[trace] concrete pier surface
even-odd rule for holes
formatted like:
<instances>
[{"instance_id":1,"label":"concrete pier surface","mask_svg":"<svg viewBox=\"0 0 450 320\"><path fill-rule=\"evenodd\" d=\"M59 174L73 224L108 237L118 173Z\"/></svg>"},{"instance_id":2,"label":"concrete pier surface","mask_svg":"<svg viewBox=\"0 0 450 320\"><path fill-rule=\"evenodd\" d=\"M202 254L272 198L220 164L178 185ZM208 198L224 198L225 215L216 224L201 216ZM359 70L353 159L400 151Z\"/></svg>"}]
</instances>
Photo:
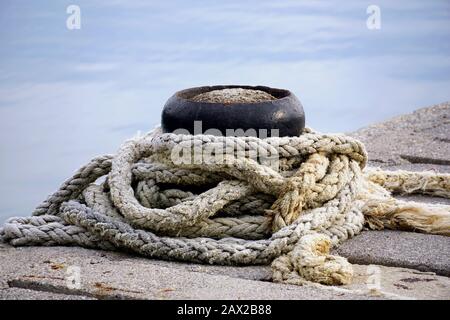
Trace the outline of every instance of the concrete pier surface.
<instances>
[{"instance_id":1,"label":"concrete pier surface","mask_svg":"<svg viewBox=\"0 0 450 320\"><path fill-rule=\"evenodd\" d=\"M0 242L0 299L450 299L450 237L416 233L384 230L364 232L340 246L334 252L347 258L354 266L355 276L352 284L338 287L331 287L316 285L297 286L273 283L269 266L228 267L172 262L149 259L125 253L93 250L76 247L12 247ZM385 122L366 127L350 134L365 143L370 157L369 165L390 169L450 171L450 101L391 119ZM418 201L450 204L449 199L414 196L402 197Z\"/></svg>"}]
</instances>

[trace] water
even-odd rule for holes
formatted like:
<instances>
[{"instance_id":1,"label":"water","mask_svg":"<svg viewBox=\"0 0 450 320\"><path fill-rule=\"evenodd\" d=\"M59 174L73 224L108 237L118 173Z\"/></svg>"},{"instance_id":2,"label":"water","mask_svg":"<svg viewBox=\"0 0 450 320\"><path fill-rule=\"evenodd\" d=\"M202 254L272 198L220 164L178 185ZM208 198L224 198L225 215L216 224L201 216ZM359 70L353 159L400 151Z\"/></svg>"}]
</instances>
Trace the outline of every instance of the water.
<instances>
[{"instance_id":1,"label":"water","mask_svg":"<svg viewBox=\"0 0 450 320\"><path fill-rule=\"evenodd\" d=\"M448 100L450 90L450 3L446 1L375 1L381 10L381 30L369 30L366 25L368 3L364 1L347 1L343 4L323 1L136 1L18 1L2 0L0 7L0 222L11 216L26 215L76 169L95 155L114 152L123 140L139 131L145 132L158 124L162 106L174 91L188 87L212 84L260 84L291 89L304 104L308 125L323 131L351 131L376 121ZM81 30L70 30L66 28L67 8L72 3L81 8Z\"/></svg>"}]
</instances>

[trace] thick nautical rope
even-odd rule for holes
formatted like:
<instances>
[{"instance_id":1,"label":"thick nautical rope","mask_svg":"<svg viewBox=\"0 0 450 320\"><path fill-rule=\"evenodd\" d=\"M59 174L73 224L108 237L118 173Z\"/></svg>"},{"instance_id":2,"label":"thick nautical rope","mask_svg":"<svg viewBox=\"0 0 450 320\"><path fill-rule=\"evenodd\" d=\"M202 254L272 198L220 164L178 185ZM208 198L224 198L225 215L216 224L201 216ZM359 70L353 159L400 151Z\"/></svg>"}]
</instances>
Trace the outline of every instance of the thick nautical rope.
<instances>
[{"instance_id":1,"label":"thick nautical rope","mask_svg":"<svg viewBox=\"0 0 450 320\"><path fill-rule=\"evenodd\" d=\"M251 137L221 137L206 135L179 135L161 132L157 129L143 137L127 141L114 156L103 156L92 159L35 210L32 217L9 219L0 231L0 239L15 246L28 245L78 245L83 247L131 251L148 257L225 265L272 264L274 281L301 284L309 281L327 284L343 284L351 282L352 268L346 259L329 254L330 248L359 233L365 225L373 229L396 228L450 235L450 206L440 205L426 206L421 204L397 201L390 195L390 191L406 193L423 193L450 198L450 175L444 174L397 171L363 170L367 161L366 149L359 141L344 135L315 133L309 130L299 137L287 137L260 139ZM95 183L102 175L107 177L101 184Z\"/></svg>"}]
</instances>

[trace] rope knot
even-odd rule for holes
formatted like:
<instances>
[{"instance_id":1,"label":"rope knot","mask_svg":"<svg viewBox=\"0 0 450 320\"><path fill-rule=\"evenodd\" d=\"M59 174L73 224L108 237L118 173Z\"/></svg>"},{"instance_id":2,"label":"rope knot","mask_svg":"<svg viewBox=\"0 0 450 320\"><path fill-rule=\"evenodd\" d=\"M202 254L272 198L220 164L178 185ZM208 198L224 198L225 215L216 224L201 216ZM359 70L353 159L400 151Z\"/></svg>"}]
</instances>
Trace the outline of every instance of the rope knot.
<instances>
[{"instance_id":1,"label":"rope knot","mask_svg":"<svg viewBox=\"0 0 450 320\"><path fill-rule=\"evenodd\" d=\"M272 228L274 232L289 225L299 217L307 201L312 201L314 197L314 187L326 174L329 164L329 160L326 154L322 152L311 154L306 161L302 163L299 169L292 177L288 178L281 189L280 195L271 208L274 212L274 216Z\"/></svg>"},{"instance_id":2,"label":"rope knot","mask_svg":"<svg viewBox=\"0 0 450 320\"><path fill-rule=\"evenodd\" d=\"M291 252L274 260L271 266L273 273L273 280L277 282L283 282L291 284L301 285L311 281L331 285L349 284L353 276L353 270L351 265L345 258L328 254L331 246L331 241L329 237L325 235L316 233L311 233L302 237Z\"/></svg>"}]
</instances>

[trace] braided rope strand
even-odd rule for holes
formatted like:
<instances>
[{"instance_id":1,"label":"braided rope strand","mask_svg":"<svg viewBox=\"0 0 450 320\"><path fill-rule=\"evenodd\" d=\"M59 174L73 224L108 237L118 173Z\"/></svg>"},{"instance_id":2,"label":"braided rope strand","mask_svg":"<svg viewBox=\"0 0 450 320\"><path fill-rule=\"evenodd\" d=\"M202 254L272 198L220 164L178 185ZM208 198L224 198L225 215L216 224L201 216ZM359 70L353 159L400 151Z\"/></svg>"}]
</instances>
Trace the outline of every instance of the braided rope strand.
<instances>
[{"instance_id":1,"label":"braided rope strand","mask_svg":"<svg viewBox=\"0 0 450 320\"><path fill-rule=\"evenodd\" d=\"M125 142L116 154L97 157L81 168L34 211L32 218L10 218L0 230L0 239L15 246L30 245L73 245L110 250L128 250L148 257L193 262L228 265L271 264L274 281L301 285L308 282L316 282L329 285L345 284L351 281L353 271L346 259L328 254L331 248L356 235L366 226L372 229L391 228L450 235L450 207L443 205L429 205L400 201L393 198L390 193L419 193L450 198L450 175L399 171L393 172L366 168L367 154L363 144L353 138L338 134L320 134L308 129L299 137L288 137L260 139L251 137L221 137L206 135L180 135L164 133L157 129L143 137ZM104 175L107 179L99 185L93 182Z\"/></svg>"}]
</instances>

